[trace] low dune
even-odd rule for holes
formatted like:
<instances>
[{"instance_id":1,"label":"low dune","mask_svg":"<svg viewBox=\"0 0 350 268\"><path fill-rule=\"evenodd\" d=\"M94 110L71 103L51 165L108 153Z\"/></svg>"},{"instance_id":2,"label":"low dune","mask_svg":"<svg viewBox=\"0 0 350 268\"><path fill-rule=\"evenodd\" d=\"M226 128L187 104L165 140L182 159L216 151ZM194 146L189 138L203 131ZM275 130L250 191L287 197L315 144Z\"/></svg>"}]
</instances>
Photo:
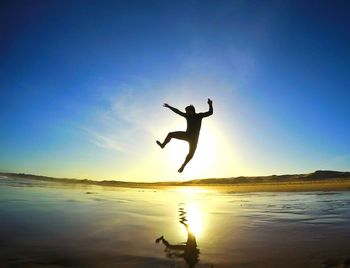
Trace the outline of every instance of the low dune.
<instances>
[{"instance_id":1,"label":"low dune","mask_svg":"<svg viewBox=\"0 0 350 268\"><path fill-rule=\"evenodd\" d=\"M19 173L0 173L3 178L10 178L14 179L18 178L41 181L68 184L78 184L120 187L143 188L153 188L191 186L210 188L219 190L243 192L252 191L333 191L350 190L350 172L346 172L322 170L319 170L312 173L304 174L279 175L263 176L253 176L251 177L243 176L227 178L215 178L199 179L182 182L177 181L169 182L154 182L150 183L140 182L128 182L116 180L110 180L98 181L86 179L64 178L58 178Z\"/></svg>"}]
</instances>

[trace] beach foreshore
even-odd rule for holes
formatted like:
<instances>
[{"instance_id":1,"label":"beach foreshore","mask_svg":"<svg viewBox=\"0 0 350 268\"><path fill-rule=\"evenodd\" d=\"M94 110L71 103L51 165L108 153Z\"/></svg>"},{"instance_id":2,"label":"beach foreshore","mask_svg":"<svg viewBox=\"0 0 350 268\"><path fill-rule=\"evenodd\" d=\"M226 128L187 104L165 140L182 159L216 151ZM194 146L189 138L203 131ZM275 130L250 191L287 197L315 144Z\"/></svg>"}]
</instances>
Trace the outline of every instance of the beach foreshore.
<instances>
[{"instance_id":1,"label":"beach foreshore","mask_svg":"<svg viewBox=\"0 0 350 268\"><path fill-rule=\"evenodd\" d=\"M20 179L24 179L54 183L76 185L93 185L107 187L139 188L152 189L187 188L197 188L211 190L234 192L288 192L323 191L350 191L350 178L346 177L340 178L327 178L317 179L313 178L306 180L304 175L291 175L256 177L243 177L228 179L205 179L180 182L176 181L172 182L149 182L151 183L139 182L111 181L99 181L83 179L75 179L57 178L27 174L7 173L0 173L1 178ZM279 179L283 176L284 180Z\"/></svg>"},{"instance_id":2,"label":"beach foreshore","mask_svg":"<svg viewBox=\"0 0 350 268\"><path fill-rule=\"evenodd\" d=\"M312 267L349 267L350 253L348 245L350 240L349 222L350 218L350 183L344 178L308 182L302 181L265 183L239 183L229 185L222 179L208 179L225 183L220 184L203 184L203 180L190 183L140 183L84 181L71 179L59 179L29 175L0 175L0 236L3 241L0 246L0 267L124 267L128 268L141 267L178 267L215 268L238 267ZM181 249L176 256L168 254L172 249ZM188 259L184 257L185 248L194 257ZM187 240L189 246L184 248Z\"/></svg>"},{"instance_id":3,"label":"beach foreshore","mask_svg":"<svg viewBox=\"0 0 350 268\"><path fill-rule=\"evenodd\" d=\"M211 189L227 191L238 192L297 192L320 191L350 191L350 181L316 181L311 183L299 182L280 183L276 183L252 184L224 185L202 185L199 187L207 187Z\"/></svg>"}]
</instances>

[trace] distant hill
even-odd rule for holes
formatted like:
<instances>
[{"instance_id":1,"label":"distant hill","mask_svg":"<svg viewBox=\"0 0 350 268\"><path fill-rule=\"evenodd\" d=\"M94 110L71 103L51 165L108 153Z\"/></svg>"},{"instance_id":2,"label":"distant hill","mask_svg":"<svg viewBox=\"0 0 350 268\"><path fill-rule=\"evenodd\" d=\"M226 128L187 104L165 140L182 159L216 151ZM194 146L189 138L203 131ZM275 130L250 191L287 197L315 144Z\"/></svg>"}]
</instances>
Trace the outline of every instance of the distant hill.
<instances>
[{"instance_id":1,"label":"distant hill","mask_svg":"<svg viewBox=\"0 0 350 268\"><path fill-rule=\"evenodd\" d=\"M228 178L216 178L204 179L192 180L184 183L189 184L234 184L269 183L303 182L308 182L325 180L329 180L350 179L350 172L331 171L325 170L319 170L312 173L304 174L281 175L259 176L251 176L253 177L244 176Z\"/></svg>"},{"instance_id":2,"label":"distant hill","mask_svg":"<svg viewBox=\"0 0 350 268\"><path fill-rule=\"evenodd\" d=\"M10 178L16 178L27 179L60 183L68 183L85 184L107 186L126 186L130 187L147 186L169 186L214 185L227 185L262 184L275 183L273 184L283 183L306 182L348 180L350 181L350 172L346 172L323 170L319 170L312 173L304 174L281 175L261 176L243 176L227 178L218 178L200 179L181 182L157 182L151 183L131 182L117 181L111 180L97 181L85 179L65 178L59 178L19 173L0 173L0 176L4 176Z\"/></svg>"}]
</instances>

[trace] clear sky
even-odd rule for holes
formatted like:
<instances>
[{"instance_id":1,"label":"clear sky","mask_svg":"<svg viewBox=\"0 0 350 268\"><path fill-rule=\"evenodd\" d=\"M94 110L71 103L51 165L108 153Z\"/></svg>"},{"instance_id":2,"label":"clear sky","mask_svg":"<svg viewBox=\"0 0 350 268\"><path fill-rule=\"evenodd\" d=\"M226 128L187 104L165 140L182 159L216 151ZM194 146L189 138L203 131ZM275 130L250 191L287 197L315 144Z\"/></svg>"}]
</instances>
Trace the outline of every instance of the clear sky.
<instances>
[{"instance_id":1,"label":"clear sky","mask_svg":"<svg viewBox=\"0 0 350 268\"><path fill-rule=\"evenodd\" d=\"M179 180L199 178L312 172L317 169L350 170L350 1L86 1L79 1L1 1L0 9L0 171L21 172L61 177L146 181ZM176 172L188 151L185 142L173 141L162 151L155 143L155 139L163 139L168 131L185 130L186 121L161 105L165 102L182 109L189 104L195 105L197 111L207 111L207 97L213 98L215 115L204 119L197 153L181 175Z\"/></svg>"}]
</instances>

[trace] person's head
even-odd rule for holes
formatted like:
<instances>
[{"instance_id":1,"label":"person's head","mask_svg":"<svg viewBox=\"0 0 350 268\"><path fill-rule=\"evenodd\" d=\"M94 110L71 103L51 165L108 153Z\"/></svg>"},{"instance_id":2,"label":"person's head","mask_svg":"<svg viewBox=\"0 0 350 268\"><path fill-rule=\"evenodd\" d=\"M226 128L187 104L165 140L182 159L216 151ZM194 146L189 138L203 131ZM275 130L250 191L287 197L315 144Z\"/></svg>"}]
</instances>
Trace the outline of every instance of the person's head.
<instances>
[{"instance_id":1,"label":"person's head","mask_svg":"<svg viewBox=\"0 0 350 268\"><path fill-rule=\"evenodd\" d=\"M185 108L186 112L186 114L191 115L195 114L195 107L192 105L190 105Z\"/></svg>"}]
</instances>

